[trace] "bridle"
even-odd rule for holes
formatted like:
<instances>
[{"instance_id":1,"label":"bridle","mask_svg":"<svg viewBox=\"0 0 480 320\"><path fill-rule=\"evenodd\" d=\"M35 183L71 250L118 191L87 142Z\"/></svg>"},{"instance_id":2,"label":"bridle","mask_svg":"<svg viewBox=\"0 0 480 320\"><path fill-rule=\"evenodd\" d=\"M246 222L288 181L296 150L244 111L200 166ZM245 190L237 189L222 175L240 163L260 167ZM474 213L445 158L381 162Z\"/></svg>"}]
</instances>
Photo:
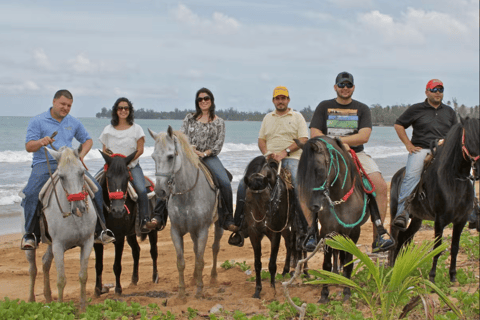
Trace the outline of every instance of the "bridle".
<instances>
[{"instance_id":1,"label":"bridle","mask_svg":"<svg viewBox=\"0 0 480 320\"><path fill-rule=\"evenodd\" d=\"M471 156L471 155L466 146L465 141L465 129L463 129L462 136L462 148L463 158L468 161L467 158L467 156L470 161L472 169L474 169L475 163L480 159L480 155L478 155L475 157Z\"/></svg>"},{"instance_id":2,"label":"bridle","mask_svg":"<svg viewBox=\"0 0 480 320\"><path fill-rule=\"evenodd\" d=\"M290 191L286 187L287 195L287 216L286 221L284 227L280 230L274 230L269 227L267 223L264 222L268 212L272 213L279 209L280 197L280 180L282 180L280 176L281 164L281 160L278 164L278 169L276 173L276 181L273 189L270 184L271 183L267 183L266 187L260 190L254 190L247 187L252 193L256 194L260 194L270 190L270 196L268 208L264 215L261 219L256 219L251 210L250 213L255 223L262 223L271 231L275 233L280 233L284 231L287 227L289 222L290 210ZM250 176L257 176L261 178L265 178L266 176L260 173L255 173ZM264 167L269 165L267 161Z\"/></svg>"},{"instance_id":3,"label":"bridle","mask_svg":"<svg viewBox=\"0 0 480 320\"><path fill-rule=\"evenodd\" d=\"M123 198L123 206L127 212L127 214L130 214L130 211L125 203L127 198L127 194L128 186L124 192L120 190L117 189L117 191L113 192L110 191L109 186L108 175L107 177L108 164L104 164L105 179L109 200L122 200ZM111 157L117 157L126 158L126 156L122 154L112 154ZM130 170L127 169L129 173L130 179L128 180L133 180ZM110 213L111 211L112 205L112 201L110 201L110 206L108 209Z\"/></svg>"},{"instance_id":4,"label":"bridle","mask_svg":"<svg viewBox=\"0 0 480 320\"><path fill-rule=\"evenodd\" d=\"M175 171L176 161L179 154L177 148L177 146L174 138L173 140L174 148L174 155L172 168L170 172L166 173L160 173L156 171L155 176L158 177L166 177L167 179L167 185L169 189L170 196L182 195L187 193L194 189L198 181L199 177L200 168L197 168L196 178L194 183L193 186L186 190L179 192L173 192L173 191L175 184L175 176L176 172Z\"/></svg>"}]
</instances>

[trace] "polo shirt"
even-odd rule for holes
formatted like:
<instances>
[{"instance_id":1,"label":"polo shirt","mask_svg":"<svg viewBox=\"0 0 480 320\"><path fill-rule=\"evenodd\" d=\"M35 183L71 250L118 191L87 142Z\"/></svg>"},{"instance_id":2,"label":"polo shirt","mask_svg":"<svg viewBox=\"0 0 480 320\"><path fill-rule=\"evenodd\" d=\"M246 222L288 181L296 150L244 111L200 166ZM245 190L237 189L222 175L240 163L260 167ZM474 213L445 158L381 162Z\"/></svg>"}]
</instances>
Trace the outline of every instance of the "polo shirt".
<instances>
[{"instance_id":1,"label":"polo shirt","mask_svg":"<svg viewBox=\"0 0 480 320\"><path fill-rule=\"evenodd\" d=\"M72 141L74 137L81 144L82 144L91 138L81 122L77 119L69 115L63 118L61 122L60 122L52 117L50 112L51 108L49 110L36 116L29 121L25 143L34 140L38 140L46 136L51 136L56 131L59 133L54 137L55 141L52 144L57 150L63 146L66 146L72 148ZM32 167L39 163L46 162L45 153L43 147L36 151L33 155ZM56 160L48 153L49 161L56 162Z\"/></svg>"},{"instance_id":2,"label":"polo shirt","mask_svg":"<svg viewBox=\"0 0 480 320\"><path fill-rule=\"evenodd\" d=\"M404 128L413 127L413 131L411 141L414 146L418 146L424 149L430 149L430 143L436 139L444 139L451 127L458 122L455 112L452 108L442 103L439 107L435 108L429 104L427 98L424 102L415 104L411 106L396 120L395 124L403 126Z\"/></svg>"},{"instance_id":3,"label":"polo shirt","mask_svg":"<svg viewBox=\"0 0 480 320\"><path fill-rule=\"evenodd\" d=\"M294 142L294 139L304 138L304 137L308 138L308 131L305 119L302 114L291 109L285 114L280 116L274 111L267 114L263 119L259 134L259 139L263 139L266 140L266 146L268 150L276 153L286 149L288 147ZM290 154L287 158L299 159L303 150L299 149Z\"/></svg>"}]
</instances>

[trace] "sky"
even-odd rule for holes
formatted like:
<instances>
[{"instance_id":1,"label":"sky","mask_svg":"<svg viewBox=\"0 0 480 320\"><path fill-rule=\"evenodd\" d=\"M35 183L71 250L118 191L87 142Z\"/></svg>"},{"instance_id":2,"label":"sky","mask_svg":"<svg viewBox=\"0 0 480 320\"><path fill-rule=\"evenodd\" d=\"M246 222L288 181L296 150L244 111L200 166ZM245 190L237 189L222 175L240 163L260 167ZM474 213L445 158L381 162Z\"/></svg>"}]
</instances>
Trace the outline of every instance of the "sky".
<instances>
[{"instance_id":1,"label":"sky","mask_svg":"<svg viewBox=\"0 0 480 320\"><path fill-rule=\"evenodd\" d=\"M337 73L347 71L353 74L356 88L353 98L369 105L413 104L425 100L425 84L432 78L442 79L445 86L444 102L456 98L459 103L471 106L479 105L479 0L324 0L320 1L262 0L201 0L193 1L145 0L75 1L33 0L11 1L0 0L0 103L3 116L32 116L47 110L51 105L54 93L60 89L69 89L74 97L71 114L78 117L92 117L104 107L111 108L117 98L124 96L133 102L134 107L162 111L194 109L195 92L203 86L213 91L217 109L235 109L241 111L266 111L273 108L272 95L274 87L281 85L289 89L291 98L290 107L299 110L309 106L314 109L320 101L335 98L333 87Z\"/></svg>"}]
</instances>

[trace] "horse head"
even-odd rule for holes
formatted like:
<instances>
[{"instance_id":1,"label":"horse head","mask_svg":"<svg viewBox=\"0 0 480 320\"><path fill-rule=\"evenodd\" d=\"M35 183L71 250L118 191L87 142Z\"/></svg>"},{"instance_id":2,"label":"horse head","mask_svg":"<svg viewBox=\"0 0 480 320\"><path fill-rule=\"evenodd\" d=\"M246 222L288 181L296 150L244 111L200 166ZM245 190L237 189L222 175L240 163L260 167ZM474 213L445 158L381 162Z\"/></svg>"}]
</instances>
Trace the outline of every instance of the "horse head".
<instances>
[{"instance_id":1,"label":"horse head","mask_svg":"<svg viewBox=\"0 0 480 320\"><path fill-rule=\"evenodd\" d=\"M460 118L461 123L463 127L462 138L462 150L464 159L470 162L471 167L473 171L473 176L478 180L480 176L480 140L479 136L480 132L480 119L466 117L468 118Z\"/></svg>"},{"instance_id":2,"label":"horse head","mask_svg":"<svg viewBox=\"0 0 480 320\"><path fill-rule=\"evenodd\" d=\"M77 150L73 150L67 147L63 147L56 151L48 148L46 149L58 163L57 170L56 170L60 183L64 190L71 205L71 212L80 216L86 211L85 199L88 195L85 188L85 170L79 158L79 151L81 147Z\"/></svg>"},{"instance_id":3,"label":"horse head","mask_svg":"<svg viewBox=\"0 0 480 320\"><path fill-rule=\"evenodd\" d=\"M105 177L106 187L108 191L108 197L110 201L110 211L115 219L122 218L127 211L128 213L125 202L127 197L127 192L128 182L130 179L130 174L127 166L134 158L136 154L136 151L128 156L117 154L111 156L100 151L106 163L107 169L105 173Z\"/></svg>"},{"instance_id":4,"label":"horse head","mask_svg":"<svg viewBox=\"0 0 480 320\"><path fill-rule=\"evenodd\" d=\"M182 167L182 162L184 157L190 160L194 167L198 168L198 157L192 150L185 135L178 131L174 132L171 126L169 126L167 132L156 133L148 128L150 134L155 141L154 153L153 151L152 156L155 162L156 177L155 192L157 196L164 199L169 197L172 192L175 182L175 177Z\"/></svg>"}]
</instances>

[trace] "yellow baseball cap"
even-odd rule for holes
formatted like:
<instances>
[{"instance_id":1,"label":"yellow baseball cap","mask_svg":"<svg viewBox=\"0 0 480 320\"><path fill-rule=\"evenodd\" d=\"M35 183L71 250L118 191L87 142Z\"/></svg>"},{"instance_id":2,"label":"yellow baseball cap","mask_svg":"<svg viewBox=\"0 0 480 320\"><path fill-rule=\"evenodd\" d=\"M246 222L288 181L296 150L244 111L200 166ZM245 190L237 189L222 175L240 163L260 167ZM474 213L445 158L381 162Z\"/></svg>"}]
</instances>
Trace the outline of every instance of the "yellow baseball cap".
<instances>
[{"instance_id":1,"label":"yellow baseball cap","mask_svg":"<svg viewBox=\"0 0 480 320\"><path fill-rule=\"evenodd\" d=\"M287 88L283 86L278 86L274 89L273 94L273 98L276 98L274 97L282 95L288 97L289 97L289 93Z\"/></svg>"}]
</instances>

